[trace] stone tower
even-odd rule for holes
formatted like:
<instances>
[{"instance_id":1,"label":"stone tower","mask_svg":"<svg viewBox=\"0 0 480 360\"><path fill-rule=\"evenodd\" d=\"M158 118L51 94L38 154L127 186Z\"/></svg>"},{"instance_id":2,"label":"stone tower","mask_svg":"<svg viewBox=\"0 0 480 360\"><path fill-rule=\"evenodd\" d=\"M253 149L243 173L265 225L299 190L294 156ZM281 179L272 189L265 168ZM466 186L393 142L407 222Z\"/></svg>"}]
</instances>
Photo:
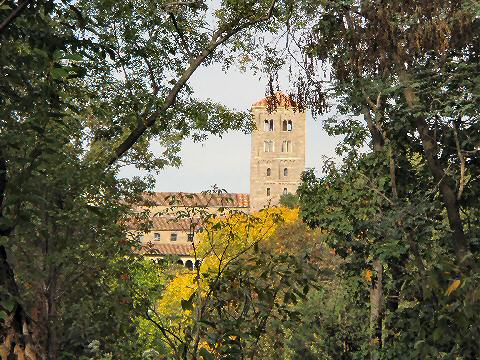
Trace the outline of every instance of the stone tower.
<instances>
[{"instance_id":1,"label":"stone tower","mask_svg":"<svg viewBox=\"0 0 480 360\"><path fill-rule=\"evenodd\" d=\"M257 129L252 132L250 178L250 203L252 212L258 210L269 204L273 205L278 204L281 195L287 193L295 193L300 182L300 177L305 167L306 113L294 109L292 100L286 95L282 93L275 93L277 108L272 114L267 111L267 98L263 99L252 105L252 111Z\"/></svg>"}]
</instances>

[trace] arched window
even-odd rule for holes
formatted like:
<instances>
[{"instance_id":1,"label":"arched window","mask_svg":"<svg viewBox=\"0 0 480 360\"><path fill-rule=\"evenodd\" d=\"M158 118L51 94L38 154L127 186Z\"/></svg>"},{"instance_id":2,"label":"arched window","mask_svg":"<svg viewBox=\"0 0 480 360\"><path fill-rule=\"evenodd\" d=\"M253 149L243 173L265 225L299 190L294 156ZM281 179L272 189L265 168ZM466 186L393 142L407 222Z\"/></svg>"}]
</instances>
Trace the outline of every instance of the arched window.
<instances>
[{"instance_id":1,"label":"arched window","mask_svg":"<svg viewBox=\"0 0 480 360\"><path fill-rule=\"evenodd\" d=\"M266 195L269 196L270 196L271 193L270 188L267 188L266 191Z\"/></svg>"},{"instance_id":2,"label":"arched window","mask_svg":"<svg viewBox=\"0 0 480 360\"><path fill-rule=\"evenodd\" d=\"M266 172L266 176L271 176L271 168L267 168Z\"/></svg>"},{"instance_id":3,"label":"arched window","mask_svg":"<svg viewBox=\"0 0 480 360\"><path fill-rule=\"evenodd\" d=\"M180 258L177 262L177 264L182 265L183 267L184 264L182 260Z\"/></svg>"},{"instance_id":4,"label":"arched window","mask_svg":"<svg viewBox=\"0 0 480 360\"><path fill-rule=\"evenodd\" d=\"M191 260L187 260L185 263L185 267L191 270L193 269L193 262Z\"/></svg>"},{"instance_id":5,"label":"arched window","mask_svg":"<svg viewBox=\"0 0 480 360\"><path fill-rule=\"evenodd\" d=\"M287 131L292 131L293 129L293 125L292 120L288 120L287 127Z\"/></svg>"},{"instance_id":6,"label":"arched window","mask_svg":"<svg viewBox=\"0 0 480 360\"><path fill-rule=\"evenodd\" d=\"M274 131L274 121L272 118L269 122L269 131Z\"/></svg>"},{"instance_id":7,"label":"arched window","mask_svg":"<svg viewBox=\"0 0 480 360\"><path fill-rule=\"evenodd\" d=\"M284 168L283 173L283 174L286 178L288 175L288 168Z\"/></svg>"},{"instance_id":8,"label":"arched window","mask_svg":"<svg viewBox=\"0 0 480 360\"><path fill-rule=\"evenodd\" d=\"M287 120L283 120L283 121L282 125L283 123L282 129L283 131L287 131Z\"/></svg>"},{"instance_id":9,"label":"arched window","mask_svg":"<svg viewBox=\"0 0 480 360\"><path fill-rule=\"evenodd\" d=\"M288 189L286 188L283 189L283 193L284 195L288 194Z\"/></svg>"},{"instance_id":10,"label":"arched window","mask_svg":"<svg viewBox=\"0 0 480 360\"><path fill-rule=\"evenodd\" d=\"M269 122L270 121L266 120L264 122L264 131L268 131L269 129Z\"/></svg>"}]
</instances>

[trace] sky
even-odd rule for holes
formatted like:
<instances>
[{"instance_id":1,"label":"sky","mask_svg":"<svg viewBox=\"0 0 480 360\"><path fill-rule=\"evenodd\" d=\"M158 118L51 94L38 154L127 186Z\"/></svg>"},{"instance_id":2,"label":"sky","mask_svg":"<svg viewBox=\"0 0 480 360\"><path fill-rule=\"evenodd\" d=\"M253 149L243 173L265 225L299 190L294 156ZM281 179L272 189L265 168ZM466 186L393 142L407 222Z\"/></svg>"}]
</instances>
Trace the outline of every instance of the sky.
<instances>
[{"instance_id":1,"label":"sky","mask_svg":"<svg viewBox=\"0 0 480 360\"><path fill-rule=\"evenodd\" d=\"M249 193L250 141L251 135L232 131L220 137L212 137L201 143L195 143L189 139L183 143L181 152L182 164L179 168L168 167L155 175L156 183L154 191L189 192L199 192L211 189L215 185L232 193ZM250 73L245 73L236 68L229 69L225 74L218 63L197 70L191 79L191 84L197 97L201 99L209 98L237 110L249 110L253 103L265 97L266 79L262 79ZM306 167L320 169L325 157L336 157L334 150L338 140L327 135L322 129L321 124L322 118L314 120L307 111ZM128 177L143 174L131 166L123 168L119 176Z\"/></svg>"}]
</instances>

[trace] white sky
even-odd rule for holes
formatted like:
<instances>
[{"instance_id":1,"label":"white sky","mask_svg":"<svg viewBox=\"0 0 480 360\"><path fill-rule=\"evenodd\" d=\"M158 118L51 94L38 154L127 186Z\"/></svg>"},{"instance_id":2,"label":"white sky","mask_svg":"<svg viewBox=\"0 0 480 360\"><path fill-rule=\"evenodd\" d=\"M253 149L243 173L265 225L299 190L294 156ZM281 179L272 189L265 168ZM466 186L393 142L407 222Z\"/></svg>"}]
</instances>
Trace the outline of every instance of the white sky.
<instances>
[{"instance_id":1,"label":"white sky","mask_svg":"<svg viewBox=\"0 0 480 360\"><path fill-rule=\"evenodd\" d=\"M195 143L189 139L183 143L181 154L182 164L180 168L166 168L156 176L155 191L173 191L196 192L208 190L215 185L230 192L249 193L250 139L250 134L244 134L240 132L230 132L221 137L211 137L202 143ZM195 91L197 97L205 99L209 98L232 108L240 110L249 110L252 104L265 96L266 79L260 79L250 73L243 73L233 67L225 74L218 63L205 68L198 69L191 80L191 84ZM321 128L321 119L314 121L308 112L307 115L306 168L314 167L320 170L324 157L336 157L334 150L337 140L327 135ZM142 174L137 170L131 167L127 167L122 170L120 175L128 177Z\"/></svg>"}]
</instances>

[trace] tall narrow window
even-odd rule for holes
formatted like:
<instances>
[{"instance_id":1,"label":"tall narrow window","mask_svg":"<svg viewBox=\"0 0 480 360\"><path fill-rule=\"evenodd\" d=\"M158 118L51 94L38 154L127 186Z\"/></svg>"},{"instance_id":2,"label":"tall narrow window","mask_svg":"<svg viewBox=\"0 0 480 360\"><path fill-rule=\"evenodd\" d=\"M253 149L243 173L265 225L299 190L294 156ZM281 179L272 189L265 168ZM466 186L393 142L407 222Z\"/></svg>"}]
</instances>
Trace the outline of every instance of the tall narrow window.
<instances>
[{"instance_id":1,"label":"tall narrow window","mask_svg":"<svg viewBox=\"0 0 480 360\"><path fill-rule=\"evenodd\" d=\"M291 152L292 150L292 143L289 139L288 141L283 141L282 146L282 152Z\"/></svg>"},{"instance_id":2,"label":"tall narrow window","mask_svg":"<svg viewBox=\"0 0 480 360\"><path fill-rule=\"evenodd\" d=\"M177 234L175 233L171 233L170 237L170 241L177 241Z\"/></svg>"},{"instance_id":3,"label":"tall narrow window","mask_svg":"<svg viewBox=\"0 0 480 360\"><path fill-rule=\"evenodd\" d=\"M269 122L269 131L274 131L274 121L272 118Z\"/></svg>"},{"instance_id":4,"label":"tall narrow window","mask_svg":"<svg viewBox=\"0 0 480 360\"><path fill-rule=\"evenodd\" d=\"M269 131L269 122L270 121L266 120L264 122L264 131Z\"/></svg>"},{"instance_id":5,"label":"tall narrow window","mask_svg":"<svg viewBox=\"0 0 480 360\"><path fill-rule=\"evenodd\" d=\"M283 173L283 174L286 178L288 175L288 168L284 168Z\"/></svg>"},{"instance_id":6,"label":"tall narrow window","mask_svg":"<svg viewBox=\"0 0 480 360\"><path fill-rule=\"evenodd\" d=\"M288 189L286 188L283 189L283 193L284 195L288 194Z\"/></svg>"},{"instance_id":7,"label":"tall narrow window","mask_svg":"<svg viewBox=\"0 0 480 360\"><path fill-rule=\"evenodd\" d=\"M293 129L293 125L292 120L288 120L287 127L287 131L292 131Z\"/></svg>"},{"instance_id":8,"label":"tall narrow window","mask_svg":"<svg viewBox=\"0 0 480 360\"><path fill-rule=\"evenodd\" d=\"M289 139L286 143L286 152L291 152L292 150L292 143Z\"/></svg>"},{"instance_id":9,"label":"tall narrow window","mask_svg":"<svg viewBox=\"0 0 480 360\"><path fill-rule=\"evenodd\" d=\"M266 195L269 196L270 196L271 193L270 188L267 188L266 191Z\"/></svg>"},{"instance_id":10,"label":"tall narrow window","mask_svg":"<svg viewBox=\"0 0 480 360\"><path fill-rule=\"evenodd\" d=\"M287 125L287 120L283 120L282 130L285 131L287 131L288 125L287 127L288 123Z\"/></svg>"},{"instance_id":11,"label":"tall narrow window","mask_svg":"<svg viewBox=\"0 0 480 360\"><path fill-rule=\"evenodd\" d=\"M272 140L267 140L265 141L264 142L264 152L273 152L274 150L274 141Z\"/></svg>"},{"instance_id":12,"label":"tall narrow window","mask_svg":"<svg viewBox=\"0 0 480 360\"><path fill-rule=\"evenodd\" d=\"M267 168L266 172L266 176L271 176L271 168Z\"/></svg>"}]
</instances>

